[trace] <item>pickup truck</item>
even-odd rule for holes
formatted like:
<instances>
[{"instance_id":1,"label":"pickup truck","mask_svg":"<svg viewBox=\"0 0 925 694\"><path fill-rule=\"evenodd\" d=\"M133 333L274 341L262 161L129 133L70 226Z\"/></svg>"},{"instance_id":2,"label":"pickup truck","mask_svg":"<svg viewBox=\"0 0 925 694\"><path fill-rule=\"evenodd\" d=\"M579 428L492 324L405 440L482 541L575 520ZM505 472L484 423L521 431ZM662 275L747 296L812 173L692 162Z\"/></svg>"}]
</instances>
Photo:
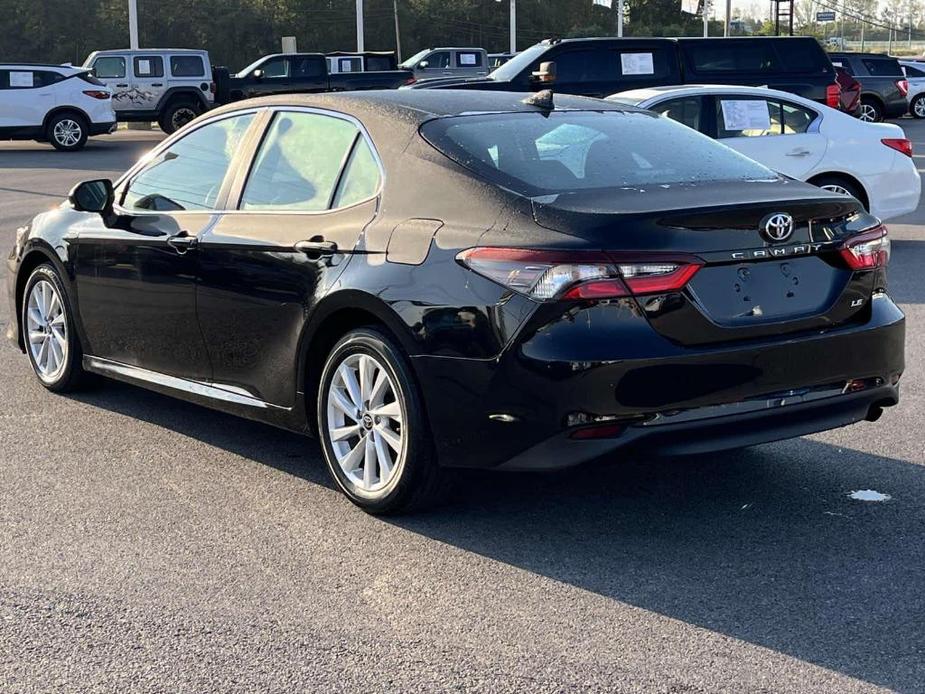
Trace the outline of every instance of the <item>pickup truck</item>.
<instances>
[{"instance_id":1,"label":"pickup truck","mask_svg":"<svg viewBox=\"0 0 925 694\"><path fill-rule=\"evenodd\" d=\"M466 79L449 78L420 81L408 87L415 89L459 89L529 91L552 88L555 92L597 97L634 89L685 84L724 84L769 87L793 93L838 108L840 104L840 91L833 65L818 42L811 37L650 38L605 38L547 39L519 53L485 77Z\"/></svg>"},{"instance_id":2,"label":"pickup truck","mask_svg":"<svg viewBox=\"0 0 925 694\"><path fill-rule=\"evenodd\" d=\"M264 56L234 75L230 75L222 69L216 69L214 76L216 84L216 103L223 104L243 99L281 93L305 93L346 91L397 88L414 80L411 70L393 70L385 71L330 73L326 55L319 53L293 53L289 54L275 54Z\"/></svg>"}]
</instances>

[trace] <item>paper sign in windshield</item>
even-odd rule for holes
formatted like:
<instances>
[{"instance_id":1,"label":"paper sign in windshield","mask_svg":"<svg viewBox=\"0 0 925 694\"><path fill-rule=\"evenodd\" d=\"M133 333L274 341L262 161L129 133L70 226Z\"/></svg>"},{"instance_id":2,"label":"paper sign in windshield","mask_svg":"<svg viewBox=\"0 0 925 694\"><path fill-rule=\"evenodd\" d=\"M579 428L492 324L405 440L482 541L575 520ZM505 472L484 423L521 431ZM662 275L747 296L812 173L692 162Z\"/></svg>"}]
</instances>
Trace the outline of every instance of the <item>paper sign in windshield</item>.
<instances>
[{"instance_id":1,"label":"paper sign in windshield","mask_svg":"<svg viewBox=\"0 0 925 694\"><path fill-rule=\"evenodd\" d=\"M623 53L621 56L621 66L623 75L650 75L654 74L654 62L652 53Z\"/></svg>"},{"instance_id":2,"label":"paper sign in windshield","mask_svg":"<svg viewBox=\"0 0 925 694\"><path fill-rule=\"evenodd\" d=\"M721 100L722 111L725 129L730 131L753 130L763 131L771 128L768 105L764 100Z\"/></svg>"},{"instance_id":3,"label":"paper sign in windshield","mask_svg":"<svg viewBox=\"0 0 925 694\"><path fill-rule=\"evenodd\" d=\"M33 77L33 73L30 71L11 71L9 74L9 81L10 87L23 87L30 88L34 86Z\"/></svg>"}]
</instances>

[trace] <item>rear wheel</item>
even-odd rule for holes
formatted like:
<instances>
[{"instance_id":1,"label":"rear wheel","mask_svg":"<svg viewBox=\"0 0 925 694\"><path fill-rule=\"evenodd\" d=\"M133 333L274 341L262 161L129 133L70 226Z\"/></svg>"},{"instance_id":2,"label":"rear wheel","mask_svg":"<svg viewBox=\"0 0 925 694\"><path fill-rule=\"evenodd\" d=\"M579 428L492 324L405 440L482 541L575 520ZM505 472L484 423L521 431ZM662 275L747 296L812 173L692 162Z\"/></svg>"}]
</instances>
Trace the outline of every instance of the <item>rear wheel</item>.
<instances>
[{"instance_id":1,"label":"rear wheel","mask_svg":"<svg viewBox=\"0 0 925 694\"><path fill-rule=\"evenodd\" d=\"M883 120L883 109L881 104L875 99L871 97L862 97L859 115L859 119L865 122L879 122Z\"/></svg>"},{"instance_id":2,"label":"rear wheel","mask_svg":"<svg viewBox=\"0 0 925 694\"><path fill-rule=\"evenodd\" d=\"M76 113L64 113L53 116L46 125L46 139L57 149L63 151L75 151L83 148L88 138L88 129L85 119Z\"/></svg>"},{"instance_id":3,"label":"rear wheel","mask_svg":"<svg viewBox=\"0 0 925 694\"><path fill-rule=\"evenodd\" d=\"M28 279L24 293L21 323L26 351L35 375L44 387L56 392L65 392L81 386L85 375L81 367L82 353L62 283L51 264L42 264L35 269Z\"/></svg>"},{"instance_id":4,"label":"rear wheel","mask_svg":"<svg viewBox=\"0 0 925 694\"><path fill-rule=\"evenodd\" d=\"M917 119L925 118L925 93L923 93L914 98L910 105L910 114Z\"/></svg>"},{"instance_id":5,"label":"rear wheel","mask_svg":"<svg viewBox=\"0 0 925 694\"><path fill-rule=\"evenodd\" d=\"M317 401L318 430L328 468L339 488L352 502L370 513L391 513L418 509L439 499L446 487L446 471L438 466L423 412L423 406L406 359L397 344L383 332L372 328L360 328L347 333L332 349L323 368Z\"/></svg>"},{"instance_id":6,"label":"rear wheel","mask_svg":"<svg viewBox=\"0 0 925 694\"><path fill-rule=\"evenodd\" d=\"M836 176L822 176L812 181L812 184L835 193L853 197L860 201L864 204L865 200L864 193L857 184L852 181Z\"/></svg>"},{"instance_id":7,"label":"rear wheel","mask_svg":"<svg viewBox=\"0 0 925 694\"><path fill-rule=\"evenodd\" d=\"M198 116L200 111L196 104L189 102L174 102L168 105L158 121L159 126L165 133L170 134L178 130Z\"/></svg>"}]
</instances>

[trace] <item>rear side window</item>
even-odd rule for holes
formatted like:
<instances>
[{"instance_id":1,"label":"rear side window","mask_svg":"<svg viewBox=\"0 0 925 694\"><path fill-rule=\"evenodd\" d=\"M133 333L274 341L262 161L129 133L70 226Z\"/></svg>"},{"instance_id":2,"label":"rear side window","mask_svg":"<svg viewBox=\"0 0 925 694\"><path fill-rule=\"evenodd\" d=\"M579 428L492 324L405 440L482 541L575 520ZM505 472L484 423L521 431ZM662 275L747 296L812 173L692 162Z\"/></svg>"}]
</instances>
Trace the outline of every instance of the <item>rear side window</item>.
<instances>
[{"instance_id":1,"label":"rear side window","mask_svg":"<svg viewBox=\"0 0 925 694\"><path fill-rule=\"evenodd\" d=\"M482 65L482 55L480 52L464 51L457 52L457 66L462 68L481 67Z\"/></svg>"},{"instance_id":2,"label":"rear side window","mask_svg":"<svg viewBox=\"0 0 925 694\"><path fill-rule=\"evenodd\" d=\"M380 183L380 169L366 138L361 136L357 140L341 180L334 202L333 207L345 207L373 197L378 190Z\"/></svg>"},{"instance_id":3,"label":"rear side window","mask_svg":"<svg viewBox=\"0 0 925 694\"><path fill-rule=\"evenodd\" d=\"M925 71L916 67L906 65L902 67L907 77L915 77L913 78L925 77Z\"/></svg>"},{"instance_id":4,"label":"rear side window","mask_svg":"<svg viewBox=\"0 0 925 694\"><path fill-rule=\"evenodd\" d=\"M22 70L11 69L9 70L0 70L0 89L29 89L47 86L61 81L66 78L59 73L45 70L30 70L26 69Z\"/></svg>"},{"instance_id":5,"label":"rear side window","mask_svg":"<svg viewBox=\"0 0 925 694\"><path fill-rule=\"evenodd\" d=\"M702 97L686 97L688 98L673 99L653 106L650 110L663 116L685 125L695 130L700 130L701 123Z\"/></svg>"},{"instance_id":6,"label":"rear side window","mask_svg":"<svg viewBox=\"0 0 925 694\"><path fill-rule=\"evenodd\" d=\"M554 194L577 190L639 187L701 181L764 180L777 178L771 171L702 135L669 119L642 112L572 112L512 113L439 118L425 123L421 131L425 138L446 155L493 183L529 196Z\"/></svg>"},{"instance_id":7,"label":"rear side window","mask_svg":"<svg viewBox=\"0 0 925 694\"><path fill-rule=\"evenodd\" d=\"M783 134L783 117L780 103L764 99L751 97L730 96L716 98L717 137L720 139L738 137L759 137Z\"/></svg>"},{"instance_id":8,"label":"rear side window","mask_svg":"<svg viewBox=\"0 0 925 694\"><path fill-rule=\"evenodd\" d=\"M172 75L176 77L201 77L205 76L205 71L202 57L193 55L194 56L170 56L170 70Z\"/></svg>"},{"instance_id":9,"label":"rear side window","mask_svg":"<svg viewBox=\"0 0 925 694\"><path fill-rule=\"evenodd\" d=\"M770 43L761 39L749 41L707 42L692 41L686 42L684 46L695 72L703 74L720 74L736 72L753 73L776 72L782 69L776 53Z\"/></svg>"},{"instance_id":10,"label":"rear side window","mask_svg":"<svg viewBox=\"0 0 925 694\"><path fill-rule=\"evenodd\" d=\"M889 58L863 58L862 62L870 75L874 76L895 77L900 78L904 77L902 70L897 60Z\"/></svg>"},{"instance_id":11,"label":"rear side window","mask_svg":"<svg viewBox=\"0 0 925 694\"><path fill-rule=\"evenodd\" d=\"M784 71L791 73L827 73L831 70L829 61L820 45L815 40L791 39L781 39L774 42Z\"/></svg>"},{"instance_id":12,"label":"rear side window","mask_svg":"<svg viewBox=\"0 0 925 694\"><path fill-rule=\"evenodd\" d=\"M313 113L290 112L277 114L271 124L259 149L242 195L239 209L250 210L322 211L330 208L341 171L359 133L356 125L344 119Z\"/></svg>"},{"instance_id":13,"label":"rear side window","mask_svg":"<svg viewBox=\"0 0 925 694\"><path fill-rule=\"evenodd\" d=\"M163 59L159 56L137 56L133 58L133 69L135 77L142 78L159 78L164 76Z\"/></svg>"},{"instance_id":14,"label":"rear side window","mask_svg":"<svg viewBox=\"0 0 925 694\"><path fill-rule=\"evenodd\" d=\"M124 58L115 56L98 57L93 64L93 69L94 73L97 77L102 79L109 78L124 78L126 74L126 63Z\"/></svg>"},{"instance_id":15,"label":"rear side window","mask_svg":"<svg viewBox=\"0 0 925 694\"><path fill-rule=\"evenodd\" d=\"M326 72L325 66L326 62L324 58L313 56L307 56L303 57L294 57L290 59L291 65L291 74L296 77L309 78L316 78L325 76ZM341 71L349 71L349 66L347 70Z\"/></svg>"}]
</instances>

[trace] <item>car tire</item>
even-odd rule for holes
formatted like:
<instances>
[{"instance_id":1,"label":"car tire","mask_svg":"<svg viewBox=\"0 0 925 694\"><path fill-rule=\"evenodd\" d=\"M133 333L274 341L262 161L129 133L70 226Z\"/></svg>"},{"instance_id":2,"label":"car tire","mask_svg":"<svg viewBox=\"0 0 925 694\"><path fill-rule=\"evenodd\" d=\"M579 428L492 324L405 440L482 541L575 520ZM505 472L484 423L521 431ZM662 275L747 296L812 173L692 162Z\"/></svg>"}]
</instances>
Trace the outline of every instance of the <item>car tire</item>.
<instances>
[{"instance_id":1,"label":"car tire","mask_svg":"<svg viewBox=\"0 0 925 694\"><path fill-rule=\"evenodd\" d=\"M200 114L201 110L197 105L191 102L179 101L179 102L170 102L158 120L159 127L167 134L172 134L194 119Z\"/></svg>"},{"instance_id":2,"label":"car tire","mask_svg":"<svg viewBox=\"0 0 925 694\"><path fill-rule=\"evenodd\" d=\"M318 434L329 471L338 487L355 505L372 514L384 514L419 510L440 500L448 489L448 471L438 465L422 402L407 359L392 338L376 328L361 328L347 332L330 351L321 374L316 406Z\"/></svg>"},{"instance_id":3,"label":"car tire","mask_svg":"<svg viewBox=\"0 0 925 694\"><path fill-rule=\"evenodd\" d=\"M811 183L816 186L839 194L852 196L866 206L864 193L856 183L847 179L837 176L822 176L812 180Z\"/></svg>"},{"instance_id":4,"label":"car tire","mask_svg":"<svg viewBox=\"0 0 925 694\"><path fill-rule=\"evenodd\" d=\"M859 113L859 119L865 122L881 122L883 119L883 107L877 99L865 96L861 98L861 103Z\"/></svg>"},{"instance_id":5,"label":"car tire","mask_svg":"<svg viewBox=\"0 0 925 694\"><path fill-rule=\"evenodd\" d=\"M918 95L911 101L909 112L914 118L921 119L925 118L925 93Z\"/></svg>"},{"instance_id":6,"label":"car tire","mask_svg":"<svg viewBox=\"0 0 925 694\"><path fill-rule=\"evenodd\" d=\"M55 392L67 392L77 389L86 383L86 374L82 368L82 350L76 332L69 302L61 280L52 265L47 263L38 266L29 277L23 293L21 323L25 348L34 373L44 387Z\"/></svg>"},{"instance_id":7,"label":"car tire","mask_svg":"<svg viewBox=\"0 0 925 694\"><path fill-rule=\"evenodd\" d=\"M57 149L61 151L77 151L84 147L88 138L88 126L86 120L78 114L65 112L53 116L47 123L45 133L46 139Z\"/></svg>"}]
</instances>

